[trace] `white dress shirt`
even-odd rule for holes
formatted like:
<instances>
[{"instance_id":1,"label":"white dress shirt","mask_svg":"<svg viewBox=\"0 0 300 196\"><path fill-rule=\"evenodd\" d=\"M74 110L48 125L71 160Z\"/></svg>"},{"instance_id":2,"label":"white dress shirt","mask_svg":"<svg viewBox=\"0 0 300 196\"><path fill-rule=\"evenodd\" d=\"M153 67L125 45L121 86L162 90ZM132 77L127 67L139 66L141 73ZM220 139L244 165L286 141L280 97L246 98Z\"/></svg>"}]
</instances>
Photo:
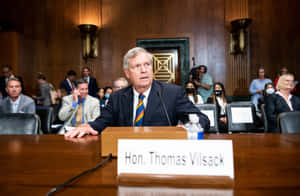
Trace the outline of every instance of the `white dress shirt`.
<instances>
[{"instance_id":1,"label":"white dress shirt","mask_svg":"<svg viewBox=\"0 0 300 196\"><path fill-rule=\"evenodd\" d=\"M139 102L139 94L134 88L133 86L133 97L134 95L133 99L134 97L133 104L133 123L134 125L136 114L136 109ZM146 108L148 100L149 95L151 88L151 87L142 94L145 96L143 100L144 109L146 110Z\"/></svg>"}]
</instances>

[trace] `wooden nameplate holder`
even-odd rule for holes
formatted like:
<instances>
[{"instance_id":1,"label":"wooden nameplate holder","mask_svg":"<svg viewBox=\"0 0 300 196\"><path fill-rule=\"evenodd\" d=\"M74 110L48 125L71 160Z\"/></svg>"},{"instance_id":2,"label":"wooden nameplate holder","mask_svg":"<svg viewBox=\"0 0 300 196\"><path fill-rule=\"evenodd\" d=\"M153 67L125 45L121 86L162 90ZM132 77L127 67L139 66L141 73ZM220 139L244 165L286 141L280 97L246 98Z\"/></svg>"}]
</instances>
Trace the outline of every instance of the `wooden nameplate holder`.
<instances>
[{"instance_id":1,"label":"wooden nameplate holder","mask_svg":"<svg viewBox=\"0 0 300 196\"><path fill-rule=\"evenodd\" d=\"M107 127L101 134L101 157L105 157L112 153L113 157L117 157L118 149L118 139L187 139L187 133L185 129L180 127Z\"/></svg>"}]
</instances>

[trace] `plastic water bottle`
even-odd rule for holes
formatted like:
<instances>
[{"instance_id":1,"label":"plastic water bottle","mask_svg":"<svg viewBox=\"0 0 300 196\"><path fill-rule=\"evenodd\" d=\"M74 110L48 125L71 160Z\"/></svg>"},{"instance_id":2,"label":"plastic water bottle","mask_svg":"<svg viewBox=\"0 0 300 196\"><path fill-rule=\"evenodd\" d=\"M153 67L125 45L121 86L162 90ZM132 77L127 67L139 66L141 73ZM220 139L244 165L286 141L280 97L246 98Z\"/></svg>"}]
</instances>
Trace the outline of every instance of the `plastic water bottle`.
<instances>
[{"instance_id":1,"label":"plastic water bottle","mask_svg":"<svg viewBox=\"0 0 300 196\"><path fill-rule=\"evenodd\" d=\"M187 131L188 139L191 140L198 140L203 139L203 129L200 123L199 122L199 118L197 114L189 114L189 122L185 124L185 127Z\"/></svg>"}]
</instances>

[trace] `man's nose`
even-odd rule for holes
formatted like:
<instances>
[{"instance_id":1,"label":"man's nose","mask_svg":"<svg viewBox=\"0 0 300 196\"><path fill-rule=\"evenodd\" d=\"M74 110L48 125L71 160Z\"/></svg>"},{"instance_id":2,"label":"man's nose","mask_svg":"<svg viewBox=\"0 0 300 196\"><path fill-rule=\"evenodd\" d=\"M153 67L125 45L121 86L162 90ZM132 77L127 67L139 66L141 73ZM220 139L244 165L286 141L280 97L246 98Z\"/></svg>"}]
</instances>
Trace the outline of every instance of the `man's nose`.
<instances>
[{"instance_id":1,"label":"man's nose","mask_svg":"<svg viewBox=\"0 0 300 196\"><path fill-rule=\"evenodd\" d=\"M141 72L146 72L146 66L145 65L141 65Z\"/></svg>"}]
</instances>

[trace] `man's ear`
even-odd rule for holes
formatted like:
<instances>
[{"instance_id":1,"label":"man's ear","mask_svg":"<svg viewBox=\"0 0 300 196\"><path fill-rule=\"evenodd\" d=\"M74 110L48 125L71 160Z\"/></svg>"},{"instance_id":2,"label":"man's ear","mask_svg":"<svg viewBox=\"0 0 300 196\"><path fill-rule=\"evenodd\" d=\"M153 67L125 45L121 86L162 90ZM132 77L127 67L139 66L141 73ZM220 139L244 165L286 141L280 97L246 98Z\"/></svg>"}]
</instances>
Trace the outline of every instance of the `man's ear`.
<instances>
[{"instance_id":1,"label":"man's ear","mask_svg":"<svg viewBox=\"0 0 300 196\"><path fill-rule=\"evenodd\" d=\"M123 70L127 79L131 79L130 78L128 69L125 69Z\"/></svg>"}]
</instances>

